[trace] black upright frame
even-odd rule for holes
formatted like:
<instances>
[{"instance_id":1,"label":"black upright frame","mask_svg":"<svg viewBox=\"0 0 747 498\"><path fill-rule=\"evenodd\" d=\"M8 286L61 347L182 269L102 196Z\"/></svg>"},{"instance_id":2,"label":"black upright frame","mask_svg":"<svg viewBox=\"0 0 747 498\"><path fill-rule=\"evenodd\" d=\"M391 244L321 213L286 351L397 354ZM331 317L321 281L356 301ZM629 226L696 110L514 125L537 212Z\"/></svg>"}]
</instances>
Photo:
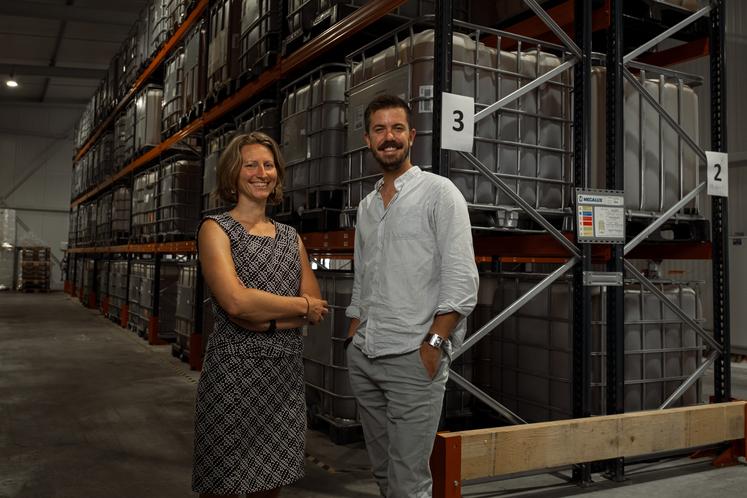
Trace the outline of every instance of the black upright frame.
<instances>
[{"instance_id":1,"label":"black upright frame","mask_svg":"<svg viewBox=\"0 0 747 498\"><path fill-rule=\"evenodd\" d=\"M731 397L730 362L729 286L728 275L728 217L727 198L714 196L711 200L712 214L712 267L714 324L713 337L723 350L714 363L714 389L716 402L730 401ZM622 189L624 185L623 140L623 77L624 69L622 0L610 0L610 24L607 34L606 170L607 188ZM709 26L711 150L726 153L726 86L724 48L725 24L725 0L710 0ZM607 288L607 361L606 366L607 384L606 401L607 413L624 413L624 393L623 288ZM608 271L622 271L624 267L623 246L612 246L612 260L608 265ZM607 475L616 480L621 480L624 475L623 459L610 462Z\"/></svg>"},{"instance_id":2,"label":"black upright frame","mask_svg":"<svg viewBox=\"0 0 747 498\"><path fill-rule=\"evenodd\" d=\"M582 59L574 67L573 110L573 152L574 182L577 187L588 188L590 184L591 134L591 80L592 26L591 17L592 9L591 0L574 1L574 26L575 42L582 52ZM591 270L591 245L579 243L578 248L582 256L581 263L575 266L573 272L573 347L572 368L573 372L572 391L572 412L574 418L582 418L591 416L590 388L591 384L591 288L584 285L583 273ZM591 481L591 469L589 464L580 464L573 467L573 480L582 485Z\"/></svg>"},{"instance_id":3,"label":"black upright frame","mask_svg":"<svg viewBox=\"0 0 747 498\"><path fill-rule=\"evenodd\" d=\"M624 191L623 124L623 27L622 0L610 0L610 24L607 32L606 87L606 189ZM606 413L611 414L624 413L624 287L607 287L606 320ZM623 274L624 270L624 248L622 244L613 244L611 248L611 259L607 266L607 271ZM624 462L622 458L609 461L608 476L616 482L624 478Z\"/></svg>"},{"instance_id":4,"label":"black upright frame","mask_svg":"<svg viewBox=\"0 0 747 498\"><path fill-rule=\"evenodd\" d=\"M712 271L713 293L713 329L714 339L723 347L723 352L714 364L714 390L716 403L731 400L730 343L730 319L728 241L729 230L727 198L714 196L711 200L712 214ZM719 152L727 152L726 86L725 61L725 0L712 0L709 27L711 130L711 150Z\"/></svg>"},{"instance_id":5,"label":"black upright frame","mask_svg":"<svg viewBox=\"0 0 747 498\"><path fill-rule=\"evenodd\" d=\"M441 148L441 138L442 92L451 92L451 82L453 43L453 0L441 0L435 3L435 17L436 29L434 35L434 65L432 147L432 173L448 176L448 152Z\"/></svg>"}]
</instances>

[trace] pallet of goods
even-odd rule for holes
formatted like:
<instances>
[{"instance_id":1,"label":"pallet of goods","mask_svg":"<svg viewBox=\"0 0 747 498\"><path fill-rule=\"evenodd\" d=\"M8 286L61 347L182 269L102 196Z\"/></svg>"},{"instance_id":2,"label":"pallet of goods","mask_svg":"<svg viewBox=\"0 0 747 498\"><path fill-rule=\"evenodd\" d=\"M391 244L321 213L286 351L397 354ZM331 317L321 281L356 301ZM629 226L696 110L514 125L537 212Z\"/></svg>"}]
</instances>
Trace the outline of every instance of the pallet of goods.
<instances>
[{"instance_id":1,"label":"pallet of goods","mask_svg":"<svg viewBox=\"0 0 747 498\"><path fill-rule=\"evenodd\" d=\"M49 247L19 247L17 260L18 262L18 281L17 290L25 292L48 292L50 287L50 272L51 268L50 260L51 252Z\"/></svg>"}]
</instances>

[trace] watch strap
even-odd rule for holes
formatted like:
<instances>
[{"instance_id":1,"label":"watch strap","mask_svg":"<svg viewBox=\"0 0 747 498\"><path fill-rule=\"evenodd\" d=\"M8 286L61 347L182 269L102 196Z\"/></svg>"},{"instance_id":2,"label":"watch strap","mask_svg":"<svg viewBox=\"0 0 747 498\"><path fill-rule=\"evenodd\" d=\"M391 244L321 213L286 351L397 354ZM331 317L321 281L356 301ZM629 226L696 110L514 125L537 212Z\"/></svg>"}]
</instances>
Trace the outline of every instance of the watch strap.
<instances>
[{"instance_id":1,"label":"watch strap","mask_svg":"<svg viewBox=\"0 0 747 498\"><path fill-rule=\"evenodd\" d=\"M431 346L435 348L442 349L444 344L448 341L441 336L435 333L431 332L425 336L423 343L424 342Z\"/></svg>"}]
</instances>

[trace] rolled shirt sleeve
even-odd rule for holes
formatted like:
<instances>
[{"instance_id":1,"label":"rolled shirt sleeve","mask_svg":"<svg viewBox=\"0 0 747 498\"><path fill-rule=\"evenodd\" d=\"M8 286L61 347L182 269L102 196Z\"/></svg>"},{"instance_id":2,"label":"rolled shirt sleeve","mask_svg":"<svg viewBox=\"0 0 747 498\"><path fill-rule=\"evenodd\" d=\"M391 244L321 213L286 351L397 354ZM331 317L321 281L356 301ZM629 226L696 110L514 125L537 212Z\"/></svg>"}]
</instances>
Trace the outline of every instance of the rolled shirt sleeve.
<instances>
[{"instance_id":1,"label":"rolled shirt sleeve","mask_svg":"<svg viewBox=\"0 0 747 498\"><path fill-rule=\"evenodd\" d=\"M346 309L346 317L350 318L361 319L361 314L360 303L362 272L360 271L354 271L354 282L352 291L350 304ZM354 262L362 262L362 255L363 247L362 238L360 232L356 229L354 240ZM358 219L359 219L361 207L359 205L358 210Z\"/></svg>"}]
</instances>

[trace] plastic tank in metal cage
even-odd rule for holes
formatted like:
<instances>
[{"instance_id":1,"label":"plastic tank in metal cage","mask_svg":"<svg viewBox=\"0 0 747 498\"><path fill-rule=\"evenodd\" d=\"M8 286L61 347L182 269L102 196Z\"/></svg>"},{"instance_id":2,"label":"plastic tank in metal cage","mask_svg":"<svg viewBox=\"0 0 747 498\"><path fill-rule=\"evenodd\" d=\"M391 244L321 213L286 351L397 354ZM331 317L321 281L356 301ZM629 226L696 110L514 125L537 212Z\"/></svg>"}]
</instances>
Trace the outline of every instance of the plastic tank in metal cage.
<instances>
[{"instance_id":1,"label":"plastic tank in metal cage","mask_svg":"<svg viewBox=\"0 0 747 498\"><path fill-rule=\"evenodd\" d=\"M162 161L159 176L159 186L157 196L157 230L159 239L169 241L187 239L193 239L200 216L200 175L202 168L202 160L194 156L174 155Z\"/></svg>"},{"instance_id":2,"label":"plastic tank in metal cage","mask_svg":"<svg viewBox=\"0 0 747 498\"><path fill-rule=\"evenodd\" d=\"M135 138L134 149L135 153L141 153L148 148L154 147L161 143L161 129L163 108L162 107L164 93L163 92L163 87L156 85L148 85L139 92L134 101L135 105Z\"/></svg>"},{"instance_id":3,"label":"plastic tank in metal cage","mask_svg":"<svg viewBox=\"0 0 747 498\"><path fill-rule=\"evenodd\" d=\"M184 73L183 106L184 113L189 113L204 100L205 96L207 65L207 24L205 20L201 19L191 28L185 36L184 47L184 60L183 69Z\"/></svg>"},{"instance_id":4,"label":"plastic tank in metal cage","mask_svg":"<svg viewBox=\"0 0 747 498\"><path fill-rule=\"evenodd\" d=\"M358 416L356 403L350 386L344 347L344 341L348 334L348 324L345 314L345 308L349 305L353 286L353 274L345 271L317 270L316 274L322 296L329 304L330 312L325 320L314 326L309 326L308 331L304 338L304 363L307 404L311 413L326 418L331 422L341 425L357 424Z\"/></svg>"},{"instance_id":5,"label":"plastic tank in metal cage","mask_svg":"<svg viewBox=\"0 0 747 498\"><path fill-rule=\"evenodd\" d=\"M248 109L237 116L234 121L237 132L246 133L257 131L264 133L280 143L280 118L278 108L274 100L264 99L258 102Z\"/></svg>"},{"instance_id":6,"label":"plastic tank in metal cage","mask_svg":"<svg viewBox=\"0 0 747 498\"><path fill-rule=\"evenodd\" d=\"M202 189L202 215L214 214L228 210L231 207L220 198L217 191L217 168L221 154L236 132L231 124L225 124L217 128L206 134L205 140L206 144L206 153L204 163Z\"/></svg>"},{"instance_id":7,"label":"plastic tank in metal cage","mask_svg":"<svg viewBox=\"0 0 747 498\"><path fill-rule=\"evenodd\" d=\"M112 193L111 216L111 232L110 241L112 245L122 244L127 242L130 238L131 222L131 209L132 205L131 194L131 188L124 186L119 186Z\"/></svg>"},{"instance_id":8,"label":"plastic tank in metal cage","mask_svg":"<svg viewBox=\"0 0 747 498\"><path fill-rule=\"evenodd\" d=\"M281 110L281 145L286 162L285 197L281 213L302 218L323 213L330 213L326 218L320 216L317 228L322 229L337 228L339 221L339 211L342 206L342 186L345 144L345 96L348 78L343 65L331 64L322 67L300 78L283 89L284 98Z\"/></svg>"},{"instance_id":9,"label":"plastic tank in metal cage","mask_svg":"<svg viewBox=\"0 0 747 498\"><path fill-rule=\"evenodd\" d=\"M169 34L173 34L179 27L187 17L188 11L187 9L191 2L191 0L165 0L166 7L167 27Z\"/></svg>"},{"instance_id":10,"label":"plastic tank in metal cage","mask_svg":"<svg viewBox=\"0 0 747 498\"><path fill-rule=\"evenodd\" d=\"M154 53L168 40L169 34L169 21L167 9L168 0L154 0L149 3L149 14L148 18L149 30L149 37L152 53Z\"/></svg>"},{"instance_id":11,"label":"plastic tank in metal cage","mask_svg":"<svg viewBox=\"0 0 747 498\"><path fill-rule=\"evenodd\" d=\"M297 47L300 42L304 42L348 16L356 10L366 4L368 0L286 0L288 30L284 45ZM436 2L432 0L409 0L402 5L396 8L387 15L397 23L401 23L402 19L415 19L434 14ZM469 20L470 3L462 1L453 1L453 7L454 19Z\"/></svg>"},{"instance_id":12,"label":"plastic tank in metal cage","mask_svg":"<svg viewBox=\"0 0 747 498\"><path fill-rule=\"evenodd\" d=\"M473 381L479 388L529 422L572 418L572 318L572 281L567 278L557 281L524 306L474 346L473 353L477 358ZM703 347L695 332L671 312L658 298L636 282L626 281L624 293L624 328L625 354L624 405L626 412L658 408L701 364ZM595 415L605 414L606 362L606 291L595 288L592 297L591 411ZM502 310L538 283L544 275L522 273L502 273L489 276L496 282L492 310ZM655 281L655 285L690 317L702 321L702 313L698 286L687 282ZM696 382L676 404L681 405L696 405L700 399L700 383Z\"/></svg>"},{"instance_id":13,"label":"plastic tank in metal cage","mask_svg":"<svg viewBox=\"0 0 747 498\"><path fill-rule=\"evenodd\" d=\"M162 129L164 133L173 132L177 126L184 113L184 48L178 47L165 64L165 71L163 92L162 111Z\"/></svg>"},{"instance_id":14,"label":"plastic tank in metal cage","mask_svg":"<svg viewBox=\"0 0 747 498\"><path fill-rule=\"evenodd\" d=\"M155 262L151 260L137 260L132 263L130 276L129 299L129 327L141 336L148 337L151 318L158 317L157 337L162 340L174 340L176 335L175 330L175 314L177 290L178 266L172 262L162 261L160 268L160 276L158 284L159 299L157 316L154 311L156 286L155 277Z\"/></svg>"},{"instance_id":15,"label":"plastic tank in metal cage","mask_svg":"<svg viewBox=\"0 0 747 498\"><path fill-rule=\"evenodd\" d=\"M697 155L632 84L626 79L623 86L623 114L624 181L625 203L628 216L639 218L654 218L665 212L696 187L699 182L699 160ZM670 115L697 145L699 141L698 97L689 82L698 83L698 78L689 75L647 65L638 75L638 82ZM606 175L606 138L604 124L606 120L606 68L596 66L592 71L592 161L592 187L604 188ZM696 200L692 201L675 216L678 218L700 218L700 207Z\"/></svg>"},{"instance_id":16,"label":"plastic tank in metal cage","mask_svg":"<svg viewBox=\"0 0 747 498\"><path fill-rule=\"evenodd\" d=\"M97 245L105 246L110 244L111 240L112 221L111 218L112 204L113 194L110 192L100 197L96 203L96 232L95 239Z\"/></svg>"},{"instance_id":17,"label":"plastic tank in metal cage","mask_svg":"<svg viewBox=\"0 0 747 498\"><path fill-rule=\"evenodd\" d=\"M219 0L210 4L209 13L207 71L207 95L217 94L232 81L236 79L239 73L239 61L240 13L241 4L239 0Z\"/></svg>"},{"instance_id":18,"label":"plastic tank in metal cage","mask_svg":"<svg viewBox=\"0 0 747 498\"><path fill-rule=\"evenodd\" d=\"M109 265L109 276L107 293L109 297L109 306L108 317L113 321L120 324L121 311L127 303L128 283L128 261L124 260L112 260Z\"/></svg>"},{"instance_id":19,"label":"plastic tank in metal cage","mask_svg":"<svg viewBox=\"0 0 747 498\"><path fill-rule=\"evenodd\" d=\"M269 0L242 0L240 27L239 71L241 75L256 76L275 62L278 53L280 49L280 35L282 20L282 2Z\"/></svg>"},{"instance_id":20,"label":"plastic tank in metal cage","mask_svg":"<svg viewBox=\"0 0 747 498\"><path fill-rule=\"evenodd\" d=\"M96 298L98 307L103 313L108 305L108 289L109 285L110 263L109 259L102 259L97 262L96 281Z\"/></svg>"},{"instance_id":21,"label":"plastic tank in metal cage","mask_svg":"<svg viewBox=\"0 0 747 498\"><path fill-rule=\"evenodd\" d=\"M141 242L155 242L157 233L157 192L159 180L159 174L160 166L157 165L135 176L132 198L132 213L131 236L134 241Z\"/></svg>"},{"instance_id":22,"label":"plastic tank in metal cage","mask_svg":"<svg viewBox=\"0 0 747 498\"><path fill-rule=\"evenodd\" d=\"M148 325L148 316L146 316L141 308L141 304L142 284L148 270L144 262L138 260L131 262L129 269L130 271L129 275L127 295L128 313L128 320L127 325L129 329L142 336L147 335Z\"/></svg>"},{"instance_id":23,"label":"plastic tank in metal cage","mask_svg":"<svg viewBox=\"0 0 747 498\"><path fill-rule=\"evenodd\" d=\"M114 172L119 171L133 159L135 152L135 102L133 101L126 106L124 112L116 116L114 128Z\"/></svg>"},{"instance_id":24,"label":"plastic tank in metal cage","mask_svg":"<svg viewBox=\"0 0 747 498\"><path fill-rule=\"evenodd\" d=\"M193 261L179 265L179 269L177 285L177 295L175 313L175 345L178 346L178 353L184 357L188 358L193 353L190 350L190 337L196 332L195 323L195 307L197 268L197 263ZM195 353L201 355L200 350Z\"/></svg>"},{"instance_id":25,"label":"plastic tank in metal cage","mask_svg":"<svg viewBox=\"0 0 747 498\"><path fill-rule=\"evenodd\" d=\"M560 223L570 223L572 193L570 111L571 73L566 71L475 124L474 155L530 205L547 216L558 218ZM346 193L345 202L346 224L352 226L357 204L372 188L380 176L380 170L364 143L364 109L376 95L387 93L402 96L410 105L413 112L412 124L417 133L411 152L412 163L426 170L431 168L434 42L434 30L417 31L412 23L348 56L351 73L348 110L347 161L344 180ZM518 41L514 51L498 50L475 40L491 31L456 22L453 36L452 93L474 97L477 111L494 103L564 62L562 51L549 44L530 45ZM450 152L445 170L467 200L474 226L490 228L520 228L521 210L517 203L497 188L456 153Z\"/></svg>"}]
</instances>

